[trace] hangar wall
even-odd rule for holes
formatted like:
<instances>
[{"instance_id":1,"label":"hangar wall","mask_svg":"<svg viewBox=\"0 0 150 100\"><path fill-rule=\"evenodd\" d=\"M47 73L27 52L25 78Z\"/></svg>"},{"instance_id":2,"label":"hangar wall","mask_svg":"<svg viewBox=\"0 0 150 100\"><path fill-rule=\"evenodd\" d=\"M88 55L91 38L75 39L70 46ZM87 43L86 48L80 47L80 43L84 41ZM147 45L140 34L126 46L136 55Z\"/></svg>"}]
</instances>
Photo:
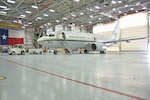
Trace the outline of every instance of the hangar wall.
<instances>
[{"instance_id":1,"label":"hangar wall","mask_svg":"<svg viewBox=\"0 0 150 100\"><path fill-rule=\"evenodd\" d=\"M148 36L147 18L147 13L145 12L141 12L133 14L132 14L125 16L124 16L119 19L120 35L120 39L131 38L137 38L144 37ZM130 41L130 43L122 42L120 44L114 45L114 46L107 49L107 51L148 51L148 43L146 39L142 39L144 40L140 40ZM109 28L110 26L110 24L104 24L106 25L96 26L93 28L93 30L98 29L98 30L92 32L98 34L105 35L113 33L113 31L115 28L113 30L109 31L105 29L104 28L104 26ZM116 25L114 23L111 23L111 25ZM100 31L102 30L106 30L104 31ZM100 28L95 28L98 27Z\"/></svg>"}]
</instances>

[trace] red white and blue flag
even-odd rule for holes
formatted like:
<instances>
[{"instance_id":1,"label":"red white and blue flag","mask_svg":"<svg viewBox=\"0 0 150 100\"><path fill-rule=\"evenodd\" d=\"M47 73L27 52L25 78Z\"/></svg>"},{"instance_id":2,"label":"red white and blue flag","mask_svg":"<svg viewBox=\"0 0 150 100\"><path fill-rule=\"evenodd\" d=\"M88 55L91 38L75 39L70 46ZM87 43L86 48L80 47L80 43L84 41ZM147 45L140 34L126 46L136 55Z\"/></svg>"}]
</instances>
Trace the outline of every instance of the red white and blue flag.
<instances>
[{"instance_id":1,"label":"red white and blue flag","mask_svg":"<svg viewBox=\"0 0 150 100\"><path fill-rule=\"evenodd\" d=\"M0 29L0 45L11 45L20 44L24 44L24 38L23 37L19 37L19 34L13 33L9 33L9 30L5 29Z\"/></svg>"}]
</instances>

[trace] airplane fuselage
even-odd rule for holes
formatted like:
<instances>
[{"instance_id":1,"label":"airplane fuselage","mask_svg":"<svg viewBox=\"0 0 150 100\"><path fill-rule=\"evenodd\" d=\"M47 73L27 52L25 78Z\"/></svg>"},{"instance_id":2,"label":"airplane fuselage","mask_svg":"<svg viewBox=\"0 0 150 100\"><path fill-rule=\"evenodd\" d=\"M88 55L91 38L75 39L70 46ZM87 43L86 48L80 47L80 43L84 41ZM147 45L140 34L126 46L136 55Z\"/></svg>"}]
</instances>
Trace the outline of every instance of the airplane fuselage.
<instances>
[{"instance_id":1,"label":"airplane fuselage","mask_svg":"<svg viewBox=\"0 0 150 100\"><path fill-rule=\"evenodd\" d=\"M70 32L58 32L54 34L50 34L46 36L44 36L38 39L37 42L42 45L46 47L48 47L52 49L64 48L65 49L78 50L76 49L83 48L89 50L91 49L95 51L96 50L104 51L104 47L103 49L104 45L105 47L104 43L100 43L100 41L98 44L95 40L95 36L94 38L93 34L85 33L78 33L72 32L68 31Z\"/></svg>"}]
</instances>

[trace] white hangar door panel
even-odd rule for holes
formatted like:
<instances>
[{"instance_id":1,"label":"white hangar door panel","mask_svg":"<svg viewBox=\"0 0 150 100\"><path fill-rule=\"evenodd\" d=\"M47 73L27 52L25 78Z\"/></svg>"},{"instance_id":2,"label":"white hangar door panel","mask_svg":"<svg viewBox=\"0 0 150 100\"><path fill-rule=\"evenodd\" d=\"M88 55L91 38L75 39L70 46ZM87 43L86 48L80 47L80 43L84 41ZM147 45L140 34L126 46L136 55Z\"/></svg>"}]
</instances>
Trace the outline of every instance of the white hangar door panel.
<instances>
[{"instance_id":1,"label":"white hangar door panel","mask_svg":"<svg viewBox=\"0 0 150 100\"><path fill-rule=\"evenodd\" d=\"M130 38L135 38L146 37L147 35L147 26L145 25L141 26L138 26L126 28L122 28L121 31L121 39ZM121 51L147 51L148 49L148 44L147 39L143 39L141 40L135 40L128 42L130 43L125 42L121 42Z\"/></svg>"}]
</instances>

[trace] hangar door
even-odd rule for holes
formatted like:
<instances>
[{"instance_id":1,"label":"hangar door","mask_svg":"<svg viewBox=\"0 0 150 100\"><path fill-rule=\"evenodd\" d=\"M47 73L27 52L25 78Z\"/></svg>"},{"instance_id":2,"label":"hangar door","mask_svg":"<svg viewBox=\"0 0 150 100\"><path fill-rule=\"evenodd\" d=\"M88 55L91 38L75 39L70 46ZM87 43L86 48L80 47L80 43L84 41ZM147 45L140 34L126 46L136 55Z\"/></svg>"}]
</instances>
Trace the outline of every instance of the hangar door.
<instances>
[{"instance_id":1,"label":"hangar door","mask_svg":"<svg viewBox=\"0 0 150 100\"><path fill-rule=\"evenodd\" d=\"M147 21L146 14L145 12L141 12L141 13L132 14L124 17L120 19L121 21L121 39L132 38L137 38L146 37L148 36L147 31ZM120 46L121 51L147 51L148 49L148 43L147 39L141 39L143 40L138 40L130 41L129 43L125 42L121 42L121 46L120 44L121 48Z\"/></svg>"}]
</instances>

